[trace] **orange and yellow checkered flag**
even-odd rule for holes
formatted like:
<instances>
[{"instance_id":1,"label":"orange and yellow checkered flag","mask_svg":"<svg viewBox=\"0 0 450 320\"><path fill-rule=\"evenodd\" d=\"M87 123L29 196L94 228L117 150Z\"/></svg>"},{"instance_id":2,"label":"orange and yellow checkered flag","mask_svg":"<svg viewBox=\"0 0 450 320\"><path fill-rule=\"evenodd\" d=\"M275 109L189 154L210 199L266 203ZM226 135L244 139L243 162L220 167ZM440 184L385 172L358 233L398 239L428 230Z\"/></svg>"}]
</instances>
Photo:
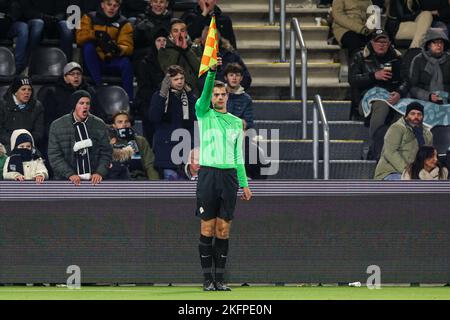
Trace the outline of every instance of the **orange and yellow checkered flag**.
<instances>
[{"instance_id":1,"label":"orange and yellow checkered flag","mask_svg":"<svg viewBox=\"0 0 450 320\"><path fill-rule=\"evenodd\" d=\"M199 77L206 72L207 72L210 67L217 63L218 47L218 32L217 30L215 17L213 14L209 28L204 50L202 55L201 64L199 72Z\"/></svg>"}]
</instances>

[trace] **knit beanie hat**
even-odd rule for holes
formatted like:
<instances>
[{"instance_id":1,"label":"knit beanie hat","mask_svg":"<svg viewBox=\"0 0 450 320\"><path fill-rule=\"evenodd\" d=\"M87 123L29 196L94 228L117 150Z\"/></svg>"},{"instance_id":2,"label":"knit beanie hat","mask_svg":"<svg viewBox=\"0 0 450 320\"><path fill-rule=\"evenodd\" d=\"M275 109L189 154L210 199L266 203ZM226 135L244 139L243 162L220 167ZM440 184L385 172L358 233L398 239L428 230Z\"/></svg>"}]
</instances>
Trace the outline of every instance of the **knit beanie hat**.
<instances>
[{"instance_id":1,"label":"knit beanie hat","mask_svg":"<svg viewBox=\"0 0 450 320\"><path fill-rule=\"evenodd\" d=\"M23 86L26 85L32 86L32 83L30 78L25 76L19 76L14 78L12 83L11 86L11 93L14 94Z\"/></svg>"},{"instance_id":2,"label":"knit beanie hat","mask_svg":"<svg viewBox=\"0 0 450 320\"><path fill-rule=\"evenodd\" d=\"M417 102L413 102L409 104L408 104L406 109L405 116L407 116L408 115L410 111L414 110L418 110L419 111L423 114L423 105Z\"/></svg>"},{"instance_id":3,"label":"knit beanie hat","mask_svg":"<svg viewBox=\"0 0 450 320\"><path fill-rule=\"evenodd\" d=\"M86 97L90 99L92 99L90 93L84 90L77 90L70 96L69 105L70 106L72 111L76 109L75 108L78 102L81 98Z\"/></svg>"},{"instance_id":4,"label":"knit beanie hat","mask_svg":"<svg viewBox=\"0 0 450 320\"><path fill-rule=\"evenodd\" d=\"M15 147L19 146L20 144L28 142L32 144L33 144L33 140L31 136L27 133L21 133L16 139Z\"/></svg>"}]
</instances>

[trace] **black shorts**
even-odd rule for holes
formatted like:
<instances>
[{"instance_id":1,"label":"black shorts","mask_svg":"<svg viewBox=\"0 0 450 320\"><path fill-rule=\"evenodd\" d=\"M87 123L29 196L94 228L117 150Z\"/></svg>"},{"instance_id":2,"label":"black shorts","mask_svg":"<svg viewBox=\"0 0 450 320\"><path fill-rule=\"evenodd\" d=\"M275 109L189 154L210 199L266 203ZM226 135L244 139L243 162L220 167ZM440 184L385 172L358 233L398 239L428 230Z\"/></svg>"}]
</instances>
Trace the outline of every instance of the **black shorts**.
<instances>
[{"instance_id":1,"label":"black shorts","mask_svg":"<svg viewBox=\"0 0 450 320\"><path fill-rule=\"evenodd\" d=\"M236 169L221 169L202 166L199 171L197 187L196 191L197 199L197 205L196 216L200 217L203 220L210 220L218 217L226 221L230 221L233 219L239 185L238 182Z\"/></svg>"}]
</instances>

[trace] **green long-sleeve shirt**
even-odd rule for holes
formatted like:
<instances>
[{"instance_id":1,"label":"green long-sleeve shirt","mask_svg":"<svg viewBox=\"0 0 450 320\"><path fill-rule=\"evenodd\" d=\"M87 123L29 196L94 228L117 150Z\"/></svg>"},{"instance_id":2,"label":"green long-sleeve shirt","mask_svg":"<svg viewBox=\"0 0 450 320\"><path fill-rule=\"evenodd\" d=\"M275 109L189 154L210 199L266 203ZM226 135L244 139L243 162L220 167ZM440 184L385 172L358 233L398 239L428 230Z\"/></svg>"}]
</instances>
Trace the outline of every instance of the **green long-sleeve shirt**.
<instances>
[{"instance_id":1,"label":"green long-sleeve shirt","mask_svg":"<svg viewBox=\"0 0 450 320\"><path fill-rule=\"evenodd\" d=\"M199 162L200 166L207 166L222 169L236 169L240 187L248 187L248 183L243 158L243 125L241 119L229 113L222 113L210 108L214 84L216 73L209 70L201 97L197 100L195 108L199 125L200 137L200 157Z\"/></svg>"}]
</instances>

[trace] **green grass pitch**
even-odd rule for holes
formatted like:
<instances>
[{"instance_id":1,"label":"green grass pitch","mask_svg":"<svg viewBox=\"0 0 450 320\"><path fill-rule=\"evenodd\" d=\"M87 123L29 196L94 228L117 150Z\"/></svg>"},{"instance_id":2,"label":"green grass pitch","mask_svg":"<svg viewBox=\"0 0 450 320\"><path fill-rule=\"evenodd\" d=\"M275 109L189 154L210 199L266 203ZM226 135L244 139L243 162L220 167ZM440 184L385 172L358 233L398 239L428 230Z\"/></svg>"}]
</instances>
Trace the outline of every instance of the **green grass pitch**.
<instances>
[{"instance_id":1,"label":"green grass pitch","mask_svg":"<svg viewBox=\"0 0 450 320\"><path fill-rule=\"evenodd\" d=\"M12 286L0 288L0 300L124 300L450 300L450 287L386 287L370 290L365 287L289 287L259 286L239 287L232 287L232 292L203 292L201 287L186 286L123 287L82 287L78 289L70 289L63 287L36 287Z\"/></svg>"}]
</instances>

